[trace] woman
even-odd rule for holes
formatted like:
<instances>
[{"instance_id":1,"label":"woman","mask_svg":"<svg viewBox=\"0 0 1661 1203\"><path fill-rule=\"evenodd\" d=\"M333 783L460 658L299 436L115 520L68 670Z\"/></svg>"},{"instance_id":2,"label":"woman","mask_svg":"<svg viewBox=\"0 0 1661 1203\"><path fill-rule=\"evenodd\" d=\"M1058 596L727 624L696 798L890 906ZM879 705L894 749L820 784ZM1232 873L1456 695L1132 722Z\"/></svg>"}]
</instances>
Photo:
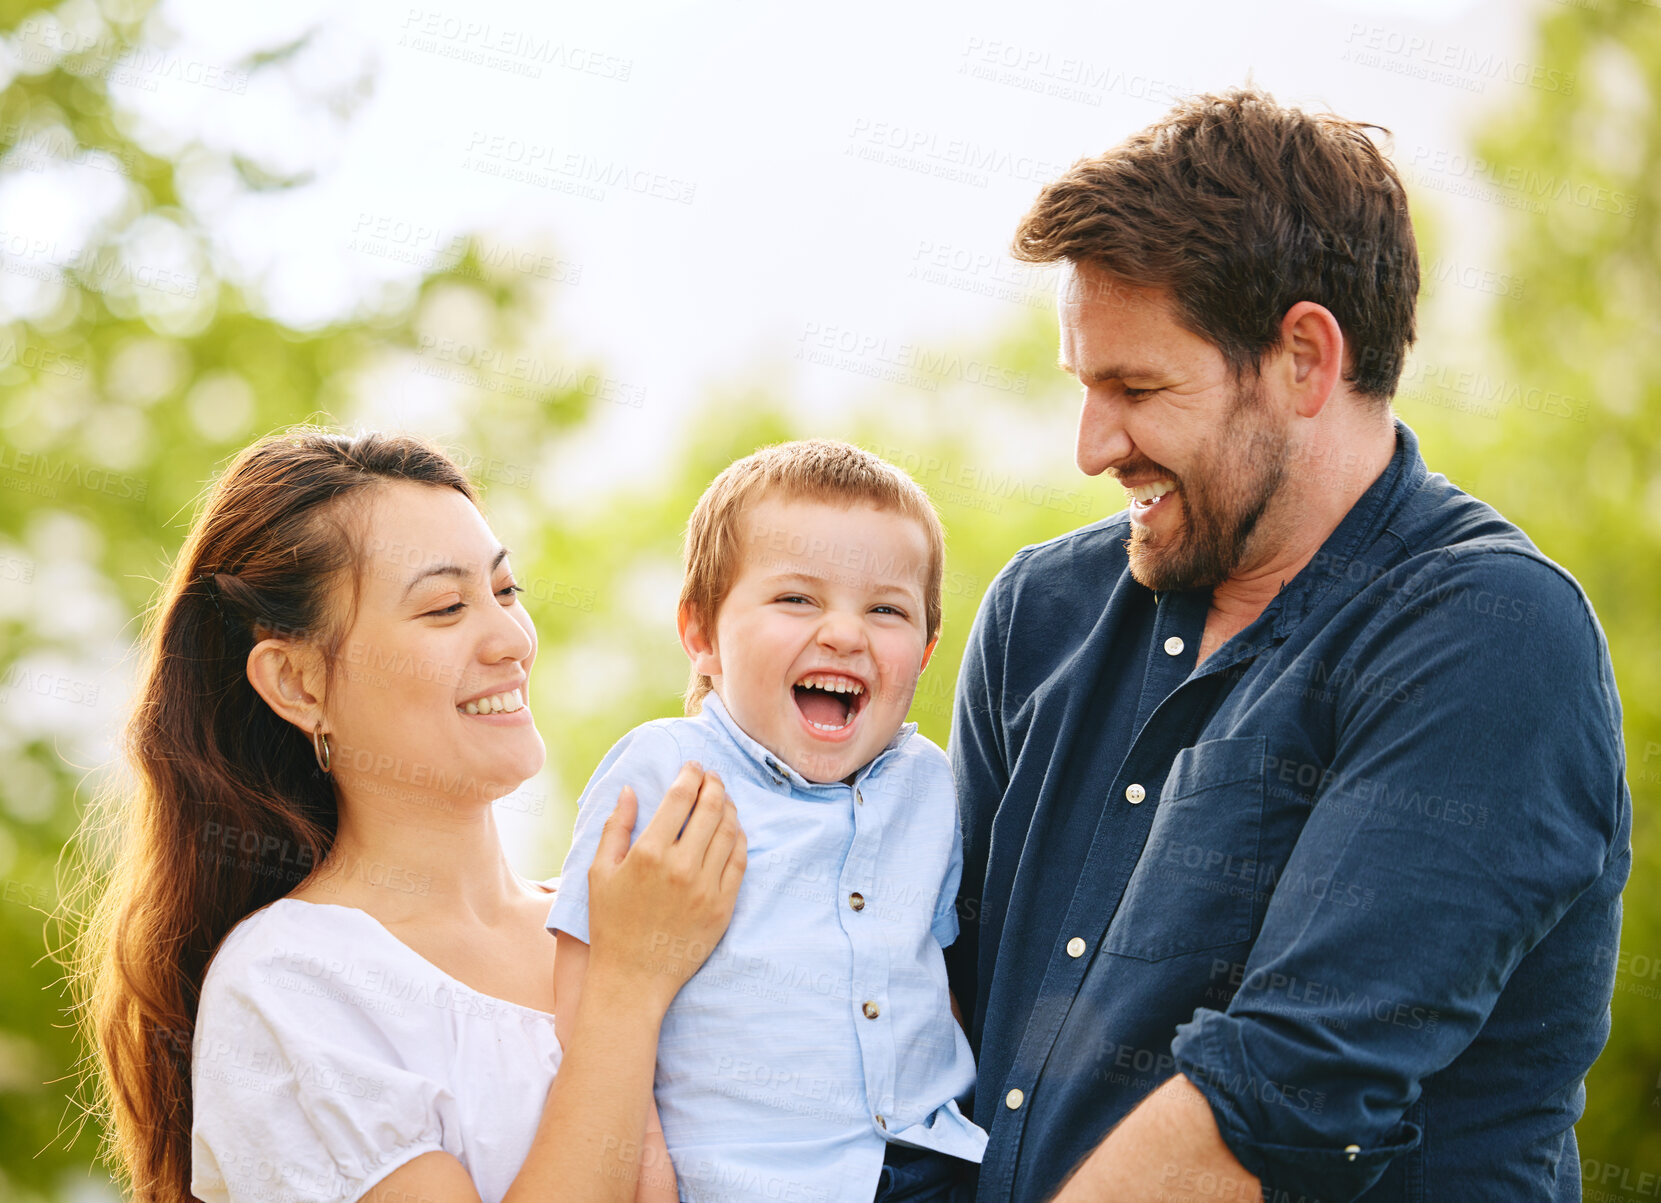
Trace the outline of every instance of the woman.
<instances>
[{"instance_id":1,"label":"woman","mask_svg":"<svg viewBox=\"0 0 1661 1203\"><path fill-rule=\"evenodd\" d=\"M176 564L153 622L127 745L136 786L112 802L117 857L82 944L80 996L112 1124L114 1149L140 1200L545 1200L621 1200L635 1197L659 1025L668 1003L726 929L745 862L745 840L717 777L686 765L667 803L630 849L635 801L626 795L589 879L595 900L592 961L567 1048L554 1038L549 887L519 880L505 859L490 804L539 770L545 751L523 702L537 641L509 565L461 471L419 440L372 433L350 438L307 429L265 440L242 452L213 488ZM673 1175L659 1168L655 1189L673 1198Z\"/></svg>"}]
</instances>

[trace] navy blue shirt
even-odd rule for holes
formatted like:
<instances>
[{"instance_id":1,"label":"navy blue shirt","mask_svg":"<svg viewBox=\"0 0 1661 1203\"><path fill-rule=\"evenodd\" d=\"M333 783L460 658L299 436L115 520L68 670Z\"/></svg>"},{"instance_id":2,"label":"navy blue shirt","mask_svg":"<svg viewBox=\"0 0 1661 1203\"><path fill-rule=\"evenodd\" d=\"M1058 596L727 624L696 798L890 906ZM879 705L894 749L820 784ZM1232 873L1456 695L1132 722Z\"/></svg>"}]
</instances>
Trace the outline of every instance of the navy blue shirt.
<instances>
[{"instance_id":1,"label":"navy blue shirt","mask_svg":"<svg viewBox=\"0 0 1661 1203\"><path fill-rule=\"evenodd\" d=\"M1496 512L1425 468L1415 435L1398 420L1395 456L1314 556L1253 622L1195 667L1210 593L1152 593L1129 576L1124 513L1016 554L983 598L958 685L951 749L964 831L960 938L946 958L979 1063L973 1118L990 1133L977 1198L1038 1203L1152 1089L1179 1072L1205 1094L1230 1151L1281 1200L1579 1200L1574 1123L1584 1108L1583 1078L1608 1036L1622 887L1629 873L1631 809L1615 685L1603 632L1577 583Z\"/></svg>"}]
</instances>

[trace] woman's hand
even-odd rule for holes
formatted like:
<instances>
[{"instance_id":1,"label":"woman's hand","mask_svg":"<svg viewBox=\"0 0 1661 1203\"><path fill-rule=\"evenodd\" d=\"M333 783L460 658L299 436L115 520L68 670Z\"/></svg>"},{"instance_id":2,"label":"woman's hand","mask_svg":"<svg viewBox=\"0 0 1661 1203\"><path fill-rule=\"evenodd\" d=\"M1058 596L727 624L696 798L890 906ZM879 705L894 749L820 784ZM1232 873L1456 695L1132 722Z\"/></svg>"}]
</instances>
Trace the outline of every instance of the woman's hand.
<instances>
[{"instance_id":1,"label":"woman's hand","mask_svg":"<svg viewBox=\"0 0 1661 1203\"><path fill-rule=\"evenodd\" d=\"M602 971L624 977L665 1007L710 954L729 924L747 859L747 842L718 774L687 761L667 791L655 815L631 849L629 841L638 811L634 792L626 786L604 828L589 872L591 973Z\"/></svg>"}]
</instances>

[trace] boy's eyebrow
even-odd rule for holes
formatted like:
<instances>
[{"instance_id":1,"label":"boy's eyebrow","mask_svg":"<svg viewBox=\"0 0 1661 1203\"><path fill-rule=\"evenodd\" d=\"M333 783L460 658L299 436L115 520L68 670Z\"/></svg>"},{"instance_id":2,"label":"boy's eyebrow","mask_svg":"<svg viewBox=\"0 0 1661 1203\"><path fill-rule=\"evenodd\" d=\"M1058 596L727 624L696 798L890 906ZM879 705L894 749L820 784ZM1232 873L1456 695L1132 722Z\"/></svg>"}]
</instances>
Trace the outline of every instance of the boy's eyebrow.
<instances>
[{"instance_id":1,"label":"boy's eyebrow","mask_svg":"<svg viewBox=\"0 0 1661 1203\"><path fill-rule=\"evenodd\" d=\"M821 583L828 578L822 574L808 573L796 571L773 573L764 579L770 583L782 583L792 581L803 581L813 583Z\"/></svg>"},{"instance_id":2,"label":"boy's eyebrow","mask_svg":"<svg viewBox=\"0 0 1661 1203\"><path fill-rule=\"evenodd\" d=\"M835 578L827 575L792 571L775 573L765 578L766 583L783 583L791 581L801 581L818 584ZM887 581L873 582L873 588L879 592L907 594L911 591L904 585Z\"/></svg>"}]
</instances>

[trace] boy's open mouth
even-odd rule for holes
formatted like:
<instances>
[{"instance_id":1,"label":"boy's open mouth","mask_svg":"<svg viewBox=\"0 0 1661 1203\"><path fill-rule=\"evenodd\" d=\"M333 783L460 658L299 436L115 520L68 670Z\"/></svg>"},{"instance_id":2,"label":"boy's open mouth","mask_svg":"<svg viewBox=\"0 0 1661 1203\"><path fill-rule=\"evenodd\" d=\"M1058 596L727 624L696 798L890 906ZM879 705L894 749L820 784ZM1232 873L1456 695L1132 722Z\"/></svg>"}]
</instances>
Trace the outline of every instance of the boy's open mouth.
<instances>
[{"instance_id":1,"label":"boy's open mouth","mask_svg":"<svg viewBox=\"0 0 1661 1203\"><path fill-rule=\"evenodd\" d=\"M793 687L794 700L804 719L814 730L828 735L842 731L851 726L868 701L869 696L863 681L850 675L837 672L812 672L802 677Z\"/></svg>"}]
</instances>

